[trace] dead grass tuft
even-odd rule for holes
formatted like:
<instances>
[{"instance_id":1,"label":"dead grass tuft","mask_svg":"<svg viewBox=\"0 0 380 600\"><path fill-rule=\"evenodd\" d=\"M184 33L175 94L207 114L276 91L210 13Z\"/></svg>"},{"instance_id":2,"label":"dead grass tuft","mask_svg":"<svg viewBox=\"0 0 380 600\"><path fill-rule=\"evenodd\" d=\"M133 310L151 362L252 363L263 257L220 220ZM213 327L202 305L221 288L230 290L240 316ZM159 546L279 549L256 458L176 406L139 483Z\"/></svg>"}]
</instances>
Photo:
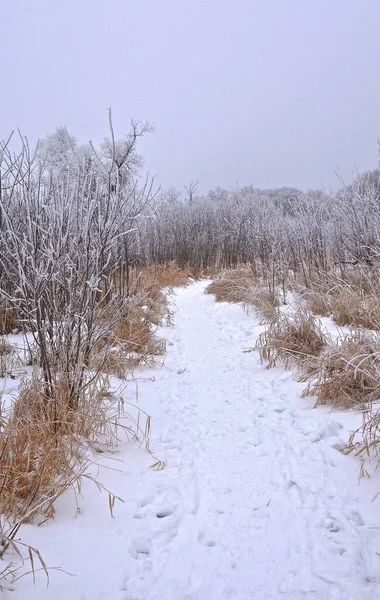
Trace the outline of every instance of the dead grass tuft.
<instances>
[{"instance_id":1,"label":"dead grass tuft","mask_svg":"<svg viewBox=\"0 0 380 600\"><path fill-rule=\"evenodd\" d=\"M191 278L196 280L205 279L215 278L221 270L214 267L190 267L187 271L188 274Z\"/></svg>"},{"instance_id":2,"label":"dead grass tuft","mask_svg":"<svg viewBox=\"0 0 380 600\"><path fill-rule=\"evenodd\" d=\"M274 367L280 361L287 367L295 364L302 369L306 368L310 361L310 358L318 355L328 342L327 336L322 330L320 322L311 314L300 309L295 314L291 315L279 312L276 320L271 322L264 332L260 335L256 346L259 351L261 360L268 362L268 368Z\"/></svg>"},{"instance_id":3,"label":"dead grass tuft","mask_svg":"<svg viewBox=\"0 0 380 600\"><path fill-rule=\"evenodd\" d=\"M80 396L76 410L70 409L68 384L64 376L56 385L53 399L45 399L43 380L36 378L23 383L18 397L14 402L9 418L0 431L0 513L14 516L20 522L29 522L41 518L50 518L54 512L54 502L65 490L72 489L79 490L84 476L89 477L87 472L91 461L91 448L102 451L116 447L119 433L122 428L130 435L137 436L132 424L128 428L122 425L121 418L125 414L123 405L120 399L112 396L108 391L108 382L106 378L95 381L88 380Z\"/></svg>"},{"instance_id":4,"label":"dead grass tuft","mask_svg":"<svg viewBox=\"0 0 380 600\"><path fill-rule=\"evenodd\" d=\"M380 330L380 296L374 295L366 295L359 289L354 290L348 287L338 286L340 287L330 292L317 292L309 291L305 292L304 297L307 303L309 310L315 314L323 316L331 316L336 323L340 326L345 326L362 327L366 329L376 330Z\"/></svg>"},{"instance_id":5,"label":"dead grass tuft","mask_svg":"<svg viewBox=\"0 0 380 600\"><path fill-rule=\"evenodd\" d=\"M19 331L22 327L21 324L21 320L15 308L7 306L2 306L0 309L0 335L7 335L15 331Z\"/></svg>"},{"instance_id":6,"label":"dead grass tuft","mask_svg":"<svg viewBox=\"0 0 380 600\"><path fill-rule=\"evenodd\" d=\"M268 323L276 319L279 303L278 294L269 289L264 283L262 278L255 277L251 268L247 267L243 267L236 269L223 271L204 291L209 294L214 294L217 302L225 302L242 303L245 308L254 308L256 312L260 315L263 324Z\"/></svg>"},{"instance_id":7,"label":"dead grass tuft","mask_svg":"<svg viewBox=\"0 0 380 600\"><path fill-rule=\"evenodd\" d=\"M373 295L365 296L357 290L346 289L342 288L337 296L332 298L331 303L331 313L334 320L338 325L351 325L357 327L362 327L367 329L380 330L380 297Z\"/></svg>"},{"instance_id":8,"label":"dead grass tuft","mask_svg":"<svg viewBox=\"0 0 380 600\"><path fill-rule=\"evenodd\" d=\"M114 320L112 332L100 338L93 350L90 364L91 368L115 375L122 378L142 364L150 366L154 364L154 359L165 354L166 348L165 341L157 336L157 328L165 322L169 325L171 316L166 297L161 290L154 285L139 292L128 298L118 318ZM110 319L112 314L112 305L108 310L102 311L101 319Z\"/></svg>"},{"instance_id":9,"label":"dead grass tuft","mask_svg":"<svg viewBox=\"0 0 380 600\"><path fill-rule=\"evenodd\" d=\"M362 408L368 405L380 396L380 382L379 378L380 356L380 341L374 336L367 332L358 331L347 336L335 343L331 343L315 361L314 367L309 374L310 381L302 396L316 395L318 404L330 404L341 407L350 408Z\"/></svg>"},{"instance_id":10,"label":"dead grass tuft","mask_svg":"<svg viewBox=\"0 0 380 600\"><path fill-rule=\"evenodd\" d=\"M214 294L217 302L241 302L246 304L250 303L250 301L254 287L254 281L251 269L247 267L242 267L242 268L224 271L206 288L205 293L210 294Z\"/></svg>"},{"instance_id":11,"label":"dead grass tuft","mask_svg":"<svg viewBox=\"0 0 380 600\"><path fill-rule=\"evenodd\" d=\"M0 378L12 376L15 369L21 366L22 362L16 349L4 338L0 338Z\"/></svg>"},{"instance_id":12,"label":"dead grass tuft","mask_svg":"<svg viewBox=\"0 0 380 600\"><path fill-rule=\"evenodd\" d=\"M306 290L303 295L305 301L308 308L311 313L320 316L331 316L332 312L331 297L326 293L316 291Z\"/></svg>"},{"instance_id":13,"label":"dead grass tuft","mask_svg":"<svg viewBox=\"0 0 380 600\"><path fill-rule=\"evenodd\" d=\"M373 330L380 330L380 289L378 281L378 269L349 269L342 275L338 275L334 270L311 277L308 282L308 288L295 286L296 290L303 296L310 311L315 314L323 316L331 316L338 325L345 326L361 327Z\"/></svg>"},{"instance_id":14,"label":"dead grass tuft","mask_svg":"<svg viewBox=\"0 0 380 600\"><path fill-rule=\"evenodd\" d=\"M252 291L252 295L250 301L250 305L253 306L256 311L261 317L261 324L267 324L275 321L278 317L279 300L278 295L267 288L258 285Z\"/></svg>"},{"instance_id":15,"label":"dead grass tuft","mask_svg":"<svg viewBox=\"0 0 380 600\"><path fill-rule=\"evenodd\" d=\"M160 290L164 288L187 285L191 273L187 270L182 269L173 262L166 265L155 265L139 268L131 272L129 284L133 294L135 294L142 290L147 291L154 296Z\"/></svg>"},{"instance_id":16,"label":"dead grass tuft","mask_svg":"<svg viewBox=\"0 0 380 600\"><path fill-rule=\"evenodd\" d=\"M361 467L361 475L370 475L366 469L366 463L375 459L375 468L378 468L380 463L380 410L377 404L376 408L372 408L363 414L363 422L362 426L351 434L347 447L345 450L345 455L354 452L356 456L360 458L362 462Z\"/></svg>"}]
</instances>

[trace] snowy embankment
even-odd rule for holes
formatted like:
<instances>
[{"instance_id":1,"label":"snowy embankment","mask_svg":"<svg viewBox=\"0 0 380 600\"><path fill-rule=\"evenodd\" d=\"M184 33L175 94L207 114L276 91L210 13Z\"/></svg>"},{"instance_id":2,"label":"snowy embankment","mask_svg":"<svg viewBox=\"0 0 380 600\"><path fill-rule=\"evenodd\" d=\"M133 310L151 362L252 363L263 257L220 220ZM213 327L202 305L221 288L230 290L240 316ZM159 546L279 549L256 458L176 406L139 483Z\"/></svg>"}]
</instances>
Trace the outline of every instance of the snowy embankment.
<instances>
[{"instance_id":1,"label":"snowy embankment","mask_svg":"<svg viewBox=\"0 0 380 600\"><path fill-rule=\"evenodd\" d=\"M372 500L380 489L380 477L359 480L359 462L338 450L361 420L355 413L331 412L328 407L313 408L313 401L299 398L304 386L294 381L291 373L278 368L268 371L258 361L257 353L242 351L253 346L262 328L238 305L216 304L212 296L204 295L204 281L176 291L173 301L175 327L162 330L168 341L168 354L163 368L143 373L138 384L139 405L152 416L151 448L155 456L167 463L163 471L151 470L152 457L135 444L122 444L112 460L102 459L109 469L101 468L99 479L126 503L115 503L115 519L109 515L107 494L99 494L90 482L84 486L77 515L75 499L67 494L58 501L55 522L23 528L23 540L39 548L48 565L61 567L74 576L51 571L48 591L42 574L34 588L31 577L21 579L9 597L32 600L279 600L374 600L380 597L380 558L379 499ZM127 388L128 399L134 401L135 383Z\"/></svg>"}]
</instances>

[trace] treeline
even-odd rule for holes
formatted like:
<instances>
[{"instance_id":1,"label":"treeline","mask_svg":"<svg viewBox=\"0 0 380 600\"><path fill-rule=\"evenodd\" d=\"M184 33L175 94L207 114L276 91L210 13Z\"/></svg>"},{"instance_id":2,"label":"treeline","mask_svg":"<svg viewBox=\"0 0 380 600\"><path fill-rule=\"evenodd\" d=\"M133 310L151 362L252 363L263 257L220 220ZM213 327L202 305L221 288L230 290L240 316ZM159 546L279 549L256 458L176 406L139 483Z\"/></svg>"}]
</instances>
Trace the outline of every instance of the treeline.
<instances>
[{"instance_id":1,"label":"treeline","mask_svg":"<svg viewBox=\"0 0 380 600\"><path fill-rule=\"evenodd\" d=\"M380 195L380 171L376 170L364 174L334 195L318 190L303 191L293 188L261 190L251 186L231 191L219 188L199 196L193 183L183 194L173 189L166 192L159 191L152 180L139 180L143 160L137 150L138 140L151 129L151 125L132 122L129 135L117 140L110 121L110 134L97 149L92 144L78 145L74 137L62 128L40 142L33 153L22 138L20 154L12 156L7 143L3 143L0 152L1 186L0 212L1 276L3 288L11 296L19 284L15 282L20 273L17 266L23 257L19 255L21 239L29 248L31 258L22 262L35 269L40 265L42 277L50 277L53 257L57 265L65 252L83 262L84 275L89 264L84 257L101 251L100 283L104 284L110 273L122 292L128 293L130 270L136 267L174 262L183 268L229 268L241 263L251 263L253 270L257 264L271 273L286 269L302 274L306 282L311 273L337 267L344 275L345 265L360 264L370 266L379 255ZM64 277L67 285L77 285L70 279L72 270L66 269Z\"/></svg>"},{"instance_id":2,"label":"treeline","mask_svg":"<svg viewBox=\"0 0 380 600\"><path fill-rule=\"evenodd\" d=\"M143 249L143 260L162 263L174 260L182 266L209 267L213 266L232 267L239 263L250 262L253 266L258 261L267 268L274 269L276 265L303 272L306 278L310 270L326 270L333 265L338 265L343 271L345 264L361 263L369 265L379 256L380 194L380 171L376 170L362 175L352 184L343 188L333 196L319 190L302 191L291 188L259 190L251 186L233 191L217 189L204 196L189 199L173 192L162 195L154 217L147 224Z\"/></svg>"}]
</instances>

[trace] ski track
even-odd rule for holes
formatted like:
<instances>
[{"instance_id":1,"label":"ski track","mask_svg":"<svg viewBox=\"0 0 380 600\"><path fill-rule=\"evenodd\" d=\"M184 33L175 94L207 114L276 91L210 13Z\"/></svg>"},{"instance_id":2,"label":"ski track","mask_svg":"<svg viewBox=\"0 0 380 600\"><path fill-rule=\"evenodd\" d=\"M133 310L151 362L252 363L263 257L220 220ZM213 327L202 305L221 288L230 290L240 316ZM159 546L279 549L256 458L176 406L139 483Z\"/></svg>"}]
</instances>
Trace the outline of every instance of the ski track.
<instances>
[{"instance_id":1,"label":"ski track","mask_svg":"<svg viewBox=\"0 0 380 600\"><path fill-rule=\"evenodd\" d=\"M48 592L34 591L36 598L87 600L372 600L380 598L380 533L377 527L378 501L371 502L380 484L377 477L359 482L359 463L352 457L343 456L335 447L344 441L353 416L323 408L314 409L312 401L299 398L303 387L281 368L268 370L260 363L256 352L242 352L253 345L261 329L252 314L245 314L240 305L216 304L213 296L204 295L205 282L198 282L177 291L173 298L175 327L163 330L169 344L165 366L155 373L156 382L140 384L140 401L145 408L144 396L149 390L154 400L149 406L153 415L151 448L168 466L162 471L143 470L126 478L126 495L120 487L120 479L114 478L113 489L126 499L126 507L120 511L116 505L116 518L100 538L99 566L104 562L104 577L98 572L100 567L88 566L92 584L86 589L85 577L69 584L60 575L61 596L57 591L56 577ZM90 540L81 549L78 537L77 565ZM90 549L86 560L91 563Z\"/></svg>"}]
</instances>

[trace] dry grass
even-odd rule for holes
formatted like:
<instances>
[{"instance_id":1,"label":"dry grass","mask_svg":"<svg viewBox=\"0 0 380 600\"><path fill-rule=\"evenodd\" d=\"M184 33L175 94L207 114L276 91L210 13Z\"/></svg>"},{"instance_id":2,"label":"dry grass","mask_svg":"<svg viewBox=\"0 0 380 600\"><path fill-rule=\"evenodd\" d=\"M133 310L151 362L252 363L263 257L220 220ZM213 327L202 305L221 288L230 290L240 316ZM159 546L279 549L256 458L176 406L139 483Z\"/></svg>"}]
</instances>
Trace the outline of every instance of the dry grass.
<instances>
[{"instance_id":1,"label":"dry grass","mask_svg":"<svg viewBox=\"0 0 380 600\"><path fill-rule=\"evenodd\" d=\"M309 310L315 314L323 316L331 316L336 323L341 326L345 325L364 328L374 330L380 330L380 295L365 295L361 289L354 289L340 285L339 287L329 292L305 291L303 295Z\"/></svg>"},{"instance_id":2,"label":"dry grass","mask_svg":"<svg viewBox=\"0 0 380 600\"><path fill-rule=\"evenodd\" d=\"M128 305L123 315L116 325L114 330L115 340L121 343L128 353L133 352L142 356L157 354L158 345L154 333L155 329L163 320L167 311L167 305L164 297L161 292L153 299L147 295L138 297Z\"/></svg>"},{"instance_id":3,"label":"dry grass","mask_svg":"<svg viewBox=\"0 0 380 600\"><path fill-rule=\"evenodd\" d=\"M320 322L314 316L307 312L300 309L294 314L290 315L283 313L278 313L278 318L270 323L264 332L260 335L256 346L259 351L261 360L268 362L268 368L274 367L278 362L282 362L287 368L292 365L296 365L303 370L307 368L311 358L317 356L327 344L328 338L326 334L322 331Z\"/></svg>"},{"instance_id":4,"label":"dry grass","mask_svg":"<svg viewBox=\"0 0 380 600\"><path fill-rule=\"evenodd\" d=\"M132 272L131 281L133 287L138 279L140 288L145 289L150 288L153 282L159 289L188 285L190 278L197 280L216 276L217 272L216 268L209 267L205 268L201 267L180 268L175 262L171 262L165 265L154 265L137 269Z\"/></svg>"},{"instance_id":5,"label":"dry grass","mask_svg":"<svg viewBox=\"0 0 380 600\"><path fill-rule=\"evenodd\" d=\"M242 268L224 271L206 288L205 292L208 294L214 294L217 302L241 302L246 304L250 303L250 301L254 287L254 279L251 269L247 267L242 267Z\"/></svg>"},{"instance_id":6,"label":"dry grass","mask_svg":"<svg viewBox=\"0 0 380 600\"><path fill-rule=\"evenodd\" d=\"M366 296L358 291L347 289L341 289L339 295L331 300L331 313L334 320L338 325L351 325L357 327L362 327L367 329L380 330L380 296L370 295Z\"/></svg>"},{"instance_id":7,"label":"dry grass","mask_svg":"<svg viewBox=\"0 0 380 600\"><path fill-rule=\"evenodd\" d=\"M379 368L380 346L379 337L367 330L380 330L380 297L376 278L371 269L357 271L351 268L346 270L343 278L332 270L328 273L318 274L311 278L307 289L294 285L294 289L301 294L306 303L308 311L301 309L292 318L282 314L278 320L272 323L260 337L257 345L262 360L268 361L268 366L273 366L280 360L287 366L296 365L300 367L301 381L309 382L303 396L315 395L319 404L330 404L344 408L360 408L367 407L380 396ZM335 343L322 331L319 323L312 314L327 316L331 316L339 326L348 325L360 328L346 336L341 337Z\"/></svg>"},{"instance_id":8,"label":"dry grass","mask_svg":"<svg viewBox=\"0 0 380 600\"><path fill-rule=\"evenodd\" d=\"M350 408L362 408L368 405L380 396L380 340L368 333L359 331L347 336L335 343L330 343L323 353L315 360L314 367L309 374L311 381L304 392L303 396L315 395L319 404L330 404L341 407Z\"/></svg>"},{"instance_id":9,"label":"dry grass","mask_svg":"<svg viewBox=\"0 0 380 600\"><path fill-rule=\"evenodd\" d=\"M141 363L166 352L164 344L155 334L155 330L165 317L170 320L167 302L160 285L170 282L179 283L179 276L172 271L153 280L142 289L140 279L136 284L136 293L130 296L119 319L115 320L110 303L99 309L99 330L102 330L102 319L110 318L114 325L113 333L100 340L93 352L93 365L95 372L88 372L75 410L70 408L70 389L67 378L58 365L54 374L55 384L53 397L45 394L45 388L36 368L34 376L20 387L19 393L7 415L0 413L0 514L8 515L20 525L26 522L40 522L53 517L55 500L71 488L78 497L84 480L92 480L99 489L105 489L99 481L91 477L90 470L97 452L112 451L117 445L122 432L129 438L139 439L149 452L150 417L135 408L136 420L127 412L122 399L109 394L108 378L98 372L99 368L122 377ZM37 549L27 547L20 541L15 542L8 532L0 533L0 555L13 551L21 561L21 549L27 549L31 567L29 571L33 576L36 563L47 573L43 560ZM10 588L26 571L19 562L15 567L11 561L0 571L0 584ZM0 340L0 370L5 374L9 374L11 362L20 357L6 340ZM109 492L109 506L112 515L115 496ZM154 457L155 469L162 469L165 465ZM30 348L30 362L34 363L34 349Z\"/></svg>"},{"instance_id":10,"label":"dry grass","mask_svg":"<svg viewBox=\"0 0 380 600\"><path fill-rule=\"evenodd\" d=\"M278 310L279 302L278 295L265 286L262 280L254 277L252 269L248 267L243 267L236 269L223 271L204 291L209 294L214 294L217 302L225 302L242 303L246 309L253 307L262 319L262 323L268 323L276 319Z\"/></svg>"},{"instance_id":11,"label":"dry grass","mask_svg":"<svg viewBox=\"0 0 380 600\"><path fill-rule=\"evenodd\" d=\"M41 380L36 377L24 383L10 413L10 417L3 425L0 431L0 514L13 515L20 522L32 521L42 517L49 518L54 514L54 502L67 489L73 488L78 490L91 462L91 449L102 451L116 447L119 433L123 428L130 436L139 434L131 421L131 427L122 426L121 417L126 416L121 400L109 394L107 378L93 382L89 381L80 396L77 410L69 409L69 389L64 377L57 383L53 400L47 400L44 394L44 386Z\"/></svg>"},{"instance_id":12,"label":"dry grass","mask_svg":"<svg viewBox=\"0 0 380 600\"><path fill-rule=\"evenodd\" d=\"M260 284L260 279L254 278L251 268L243 267L239 269L224 272L211 283L206 292L215 294L217 301L241 302L246 305L253 305L269 325L256 344L262 360L272 367L281 362L287 367L297 368L302 381L309 381L304 395L316 395L318 403L329 404L347 408L368 406L380 396L380 340L368 330L380 330L380 287L377 269L347 267L342 275L332 268L329 273L317 273L311 278L307 289L293 282L293 289L301 294L306 303L307 310L301 307L292 315L278 311L278 297ZM322 330L321 324L314 315L331 316L339 326L348 325L361 329L333 343L329 335Z\"/></svg>"},{"instance_id":13,"label":"dry grass","mask_svg":"<svg viewBox=\"0 0 380 600\"><path fill-rule=\"evenodd\" d=\"M320 316L331 316L332 312L332 308L331 303L332 298L327 293L315 291L308 290L304 292L303 297L306 302L309 311L313 314Z\"/></svg>"},{"instance_id":14,"label":"dry grass","mask_svg":"<svg viewBox=\"0 0 380 600\"><path fill-rule=\"evenodd\" d=\"M128 354L121 344L111 348L105 348L99 351L96 351L91 361L91 366L94 370L99 371L113 375L121 379L126 379L127 375L133 372L141 363L143 359L140 355L133 356L131 353Z\"/></svg>"},{"instance_id":15,"label":"dry grass","mask_svg":"<svg viewBox=\"0 0 380 600\"><path fill-rule=\"evenodd\" d=\"M360 328L331 345L316 359L314 371L310 374L310 382L303 395L315 395L319 404L331 404L338 407L363 411L363 425L351 437L345 453L352 452L361 459L361 475L367 474L367 461L371 461L375 457L378 466L380 459L380 412L377 402L380 398L380 340L378 332L380 328L380 280L379 266L369 266L361 265L345 268L338 278L336 273L325 274L326 284L322 290L305 294L309 307L317 313L330 315L338 325L346 325Z\"/></svg>"},{"instance_id":16,"label":"dry grass","mask_svg":"<svg viewBox=\"0 0 380 600\"><path fill-rule=\"evenodd\" d=\"M0 309L0 335L7 335L15 331L19 331L22 327L20 317L18 314L16 309L9 306L2 306Z\"/></svg>"},{"instance_id":17,"label":"dry grass","mask_svg":"<svg viewBox=\"0 0 380 600\"><path fill-rule=\"evenodd\" d=\"M279 301L278 296L267 288L258 286L252 290L252 295L250 301L250 305L253 306L256 311L261 317L261 324L266 324L275 321L278 317L278 313Z\"/></svg>"},{"instance_id":18,"label":"dry grass","mask_svg":"<svg viewBox=\"0 0 380 600\"><path fill-rule=\"evenodd\" d=\"M188 285L189 277L193 276L188 270L184 270L179 267L173 262L166 265L154 265L146 267L143 267L132 270L129 283L133 294L135 294L142 290L148 291L154 295L160 290L164 288Z\"/></svg>"},{"instance_id":19,"label":"dry grass","mask_svg":"<svg viewBox=\"0 0 380 600\"><path fill-rule=\"evenodd\" d=\"M155 358L164 355L166 350L165 342L156 335L158 326L165 322L170 325L170 313L167 300L162 291L155 284L129 297L121 312L116 320L112 314L112 305L109 310L102 311L101 319L114 319L114 324L112 328L112 333L99 339L93 351L91 359L91 368L115 375L124 379L128 374L140 365L153 365Z\"/></svg>"},{"instance_id":20,"label":"dry grass","mask_svg":"<svg viewBox=\"0 0 380 600\"><path fill-rule=\"evenodd\" d=\"M157 328L164 324L171 325L171 315L166 295L163 290L175 286L188 284L189 274L173 264L166 266L154 266L133 270L129 276L129 292L122 307L113 305L112 300L105 302L96 315L101 329L103 323L113 323L111 333L108 326L104 328L109 330L107 334L100 336L93 348L90 361L90 367L123 378L140 366L154 366L156 358L165 355L166 347L164 340L157 336ZM114 285L116 291L120 284L118 280ZM112 294L108 294L108 298L112 299Z\"/></svg>"},{"instance_id":21,"label":"dry grass","mask_svg":"<svg viewBox=\"0 0 380 600\"><path fill-rule=\"evenodd\" d=\"M15 369L21 366L22 362L15 348L4 338L0 338L0 378L8 376L12 376Z\"/></svg>"},{"instance_id":22,"label":"dry grass","mask_svg":"<svg viewBox=\"0 0 380 600\"><path fill-rule=\"evenodd\" d=\"M193 279L197 280L204 279L208 279L216 277L220 271L221 270L214 267L208 267L204 268L200 267L190 267L187 271L188 275Z\"/></svg>"},{"instance_id":23,"label":"dry grass","mask_svg":"<svg viewBox=\"0 0 380 600\"><path fill-rule=\"evenodd\" d=\"M5 563L0 569L0 592L5 591L15 591L14 584L22 577L28 574L32 575L35 582L35 575L37 571L43 570L49 582L49 577L48 568L38 549L22 542L19 537L20 523L11 523L1 517L0 520L0 560L4 560L10 552L17 556L17 565L12 560L3 562ZM28 558L24 558L23 553L26 549Z\"/></svg>"},{"instance_id":24,"label":"dry grass","mask_svg":"<svg viewBox=\"0 0 380 600\"><path fill-rule=\"evenodd\" d=\"M12 353L13 349L12 345L6 339L2 338L0 338L0 357L8 356Z\"/></svg>"},{"instance_id":25,"label":"dry grass","mask_svg":"<svg viewBox=\"0 0 380 600\"><path fill-rule=\"evenodd\" d=\"M295 288L304 298L310 311L314 314L325 316L331 316L338 325L345 326L361 327L373 330L380 330L380 295L379 272L377 268L370 269L362 267L357 269L349 268L343 274L339 274L333 269L326 273L317 273L308 280L308 288L295 284Z\"/></svg>"},{"instance_id":26,"label":"dry grass","mask_svg":"<svg viewBox=\"0 0 380 600\"><path fill-rule=\"evenodd\" d=\"M344 281L344 284L354 290L361 290L366 295L380 295L380 269L378 265L369 266L363 265L355 266L345 270L344 276L339 278L340 282Z\"/></svg>"},{"instance_id":27,"label":"dry grass","mask_svg":"<svg viewBox=\"0 0 380 600\"><path fill-rule=\"evenodd\" d=\"M367 462L371 462L375 458L375 468L378 468L380 464L380 410L377 405L375 408L372 408L363 414L363 423L360 428L351 434L347 447L345 450L345 455L354 452L355 456L359 457L362 461L361 466L361 476L365 475L369 476L366 466Z\"/></svg>"}]
</instances>

